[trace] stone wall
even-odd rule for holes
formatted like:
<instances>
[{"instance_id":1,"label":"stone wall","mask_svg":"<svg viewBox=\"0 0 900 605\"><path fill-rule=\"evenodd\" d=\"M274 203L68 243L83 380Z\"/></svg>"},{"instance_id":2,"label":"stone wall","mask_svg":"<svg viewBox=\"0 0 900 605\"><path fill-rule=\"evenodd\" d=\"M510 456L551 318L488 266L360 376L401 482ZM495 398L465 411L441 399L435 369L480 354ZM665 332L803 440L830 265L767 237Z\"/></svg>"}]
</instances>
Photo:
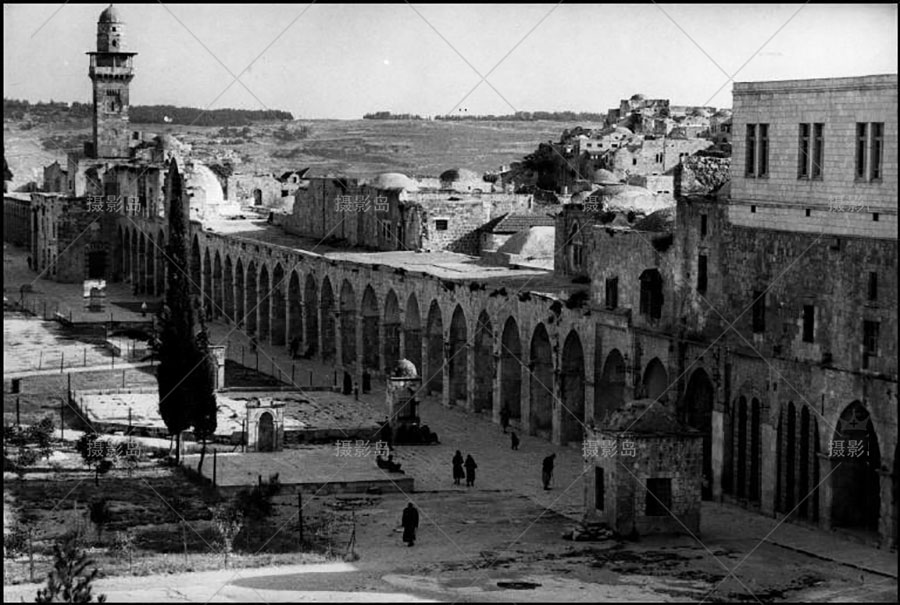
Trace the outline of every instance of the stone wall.
<instances>
[{"instance_id":1,"label":"stone wall","mask_svg":"<svg viewBox=\"0 0 900 605\"><path fill-rule=\"evenodd\" d=\"M685 159L676 170L675 183L675 196L707 195L711 194L731 179L731 158L719 158L696 156L692 156Z\"/></svg>"}]
</instances>

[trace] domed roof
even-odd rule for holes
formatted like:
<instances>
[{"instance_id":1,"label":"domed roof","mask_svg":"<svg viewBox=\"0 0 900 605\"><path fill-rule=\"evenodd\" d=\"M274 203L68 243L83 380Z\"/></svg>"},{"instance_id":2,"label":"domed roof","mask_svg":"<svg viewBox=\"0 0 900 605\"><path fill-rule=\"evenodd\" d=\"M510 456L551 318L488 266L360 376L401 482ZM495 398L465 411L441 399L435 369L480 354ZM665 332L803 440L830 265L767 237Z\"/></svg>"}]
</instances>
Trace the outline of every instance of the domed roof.
<instances>
[{"instance_id":1,"label":"domed roof","mask_svg":"<svg viewBox=\"0 0 900 605\"><path fill-rule=\"evenodd\" d=\"M399 360L391 373L391 377L396 378L418 378L418 374L415 365L410 361L406 359Z\"/></svg>"},{"instance_id":2,"label":"domed roof","mask_svg":"<svg viewBox=\"0 0 900 605\"><path fill-rule=\"evenodd\" d=\"M642 101L646 99L645 95L638 93L633 95L630 99L632 101Z\"/></svg>"},{"instance_id":3,"label":"domed roof","mask_svg":"<svg viewBox=\"0 0 900 605\"><path fill-rule=\"evenodd\" d=\"M617 134L632 135L633 133L630 129L623 126L617 126L615 129L615 133Z\"/></svg>"},{"instance_id":4,"label":"domed roof","mask_svg":"<svg viewBox=\"0 0 900 605\"><path fill-rule=\"evenodd\" d=\"M653 399L642 399L629 402L611 414L608 421L604 423L603 431L651 434L674 434L695 433L699 436L698 431L683 424L679 421L671 407Z\"/></svg>"},{"instance_id":5,"label":"domed roof","mask_svg":"<svg viewBox=\"0 0 900 605\"><path fill-rule=\"evenodd\" d=\"M118 12L112 4L101 12L98 23L120 23L121 21L119 17Z\"/></svg>"},{"instance_id":6,"label":"domed roof","mask_svg":"<svg viewBox=\"0 0 900 605\"><path fill-rule=\"evenodd\" d=\"M418 191L418 185L406 175L399 173L381 173L371 183L372 187L385 190L395 190Z\"/></svg>"}]
</instances>

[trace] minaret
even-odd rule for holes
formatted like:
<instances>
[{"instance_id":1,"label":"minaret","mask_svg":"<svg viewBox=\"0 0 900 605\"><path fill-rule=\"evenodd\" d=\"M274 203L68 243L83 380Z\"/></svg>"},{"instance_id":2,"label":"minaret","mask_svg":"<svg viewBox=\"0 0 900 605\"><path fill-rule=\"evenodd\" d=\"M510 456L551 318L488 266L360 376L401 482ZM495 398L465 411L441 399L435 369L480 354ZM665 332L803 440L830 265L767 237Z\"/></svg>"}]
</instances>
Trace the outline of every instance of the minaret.
<instances>
[{"instance_id":1,"label":"minaret","mask_svg":"<svg viewBox=\"0 0 900 605\"><path fill-rule=\"evenodd\" d=\"M97 29L97 51L88 53L90 57L90 66L89 75L93 83L93 158L122 158L129 157L129 141L130 133L128 117L129 97L129 87L133 74L132 57L138 53L124 51L125 45L125 28L114 7L111 5L100 14Z\"/></svg>"}]
</instances>

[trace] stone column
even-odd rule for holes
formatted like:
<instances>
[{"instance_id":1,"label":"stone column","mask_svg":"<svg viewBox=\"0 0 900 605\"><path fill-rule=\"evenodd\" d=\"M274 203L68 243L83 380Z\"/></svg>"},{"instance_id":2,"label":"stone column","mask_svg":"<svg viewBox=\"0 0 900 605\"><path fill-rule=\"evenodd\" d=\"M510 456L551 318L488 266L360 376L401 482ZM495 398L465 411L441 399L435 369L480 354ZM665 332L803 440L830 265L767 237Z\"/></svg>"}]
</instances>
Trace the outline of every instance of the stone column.
<instances>
[{"instance_id":1,"label":"stone column","mask_svg":"<svg viewBox=\"0 0 900 605\"><path fill-rule=\"evenodd\" d=\"M531 372L530 365L520 364L521 382L521 428L524 434L533 435L531 417L532 398L531 387Z\"/></svg>"},{"instance_id":2,"label":"stone column","mask_svg":"<svg viewBox=\"0 0 900 605\"><path fill-rule=\"evenodd\" d=\"M830 530L832 527L831 521L834 492L832 481L834 480L829 476L832 471L832 463L826 452L819 452L817 455L819 456L820 480L827 477L822 483L819 491L820 495L819 501L820 507L819 513L820 525L823 529Z\"/></svg>"},{"instance_id":3,"label":"stone column","mask_svg":"<svg viewBox=\"0 0 900 605\"><path fill-rule=\"evenodd\" d=\"M588 374L586 371L585 375L584 394L584 418L579 419L584 425L588 425L594 422L595 414L595 389L596 387L593 378L593 373Z\"/></svg>"},{"instance_id":4,"label":"stone column","mask_svg":"<svg viewBox=\"0 0 900 605\"><path fill-rule=\"evenodd\" d=\"M450 346L449 337L446 333L442 335L443 337L443 349L441 373L442 373L442 395L441 400L444 407L450 407L450 377L448 360L450 355Z\"/></svg>"},{"instance_id":5,"label":"stone column","mask_svg":"<svg viewBox=\"0 0 900 605\"><path fill-rule=\"evenodd\" d=\"M381 376L382 372L386 375L390 372L391 368L387 367L385 352L387 347L386 338L386 331L383 318L377 318L377 325L378 337L377 368L372 369L374 370L373 379L375 375Z\"/></svg>"},{"instance_id":6,"label":"stone column","mask_svg":"<svg viewBox=\"0 0 900 605\"><path fill-rule=\"evenodd\" d=\"M500 414L502 403L500 398L502 391L501 387L502 375L501 360L502 358L500 345L497 343L493 343L492 355L494 362L494 375L492 379L492 400L493 404L491 412L491 419L494 424L500 424Z\"/></svg>"},{"instance_id":7,"label":"stone column","mask_svg":"<svg viewBox=\"0 0 900 605\"><path fill-rule=\"evenodd\" d=\"M366 318L361 311L356 314L356 320L353 327L356 346L356 360L355 367L352 372L355 382L361 393L363 384L362 375L365 370L364 353L363 324Z\"/></svg>"},{"instance_id":8,"label":"stone column","mask_svg":"<svg viewBox=\"0 0 900 605\"><path fill-rule=\"evenodd\" d=\"M711 463L713 476L712 479L712 492L713 500L721 503L723 494L722 484L724 453L724 414L714 409L711 414Z\"/></svg>"},{"instance_id":9,"label":"stone column","mask_svg":"<svg viewBox=\"0 0 900 605\"><path fill-rule=\"evenodd\" d=\"M768 423L760 420L760 453L761 459L759 464L760 474L760 500L761 512L768 515L774 515L775 510L776 482L778 472L776 451L777 435L777 430ZM747 419L752 423L752 417Z\"/></svg>"}]
</instances>

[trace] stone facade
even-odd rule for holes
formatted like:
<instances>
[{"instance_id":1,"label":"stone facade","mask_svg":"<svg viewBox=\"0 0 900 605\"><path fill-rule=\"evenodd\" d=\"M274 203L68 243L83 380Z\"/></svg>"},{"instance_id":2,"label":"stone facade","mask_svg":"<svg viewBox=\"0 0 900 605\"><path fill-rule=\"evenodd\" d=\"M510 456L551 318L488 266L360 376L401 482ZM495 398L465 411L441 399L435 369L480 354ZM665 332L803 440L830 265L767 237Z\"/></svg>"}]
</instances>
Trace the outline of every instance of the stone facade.
<instances>
[{"instance_id":1,"label":"stone facade","mask_svg":"<svg viewBox=\"0 0 900 605\"><path fill-rule=\"evenodd\" d=\"M897 238L897 97L898 83L896 74L862 77L735 84L733 127L734 158L732 196L736 203L731 220L749 227L775 228L833 235ZM823 124L821 175L807 169L805 177L800 166L802 125ZM768 147L766 174L748 176L748 126L768 125L767 144L761 141L751 150L757 164ZM862 175L857 175L859 134L857 130L860 125L880 124L883 129L879 138L870 126L863 134ZM880 163L877 178L873 176L873 149L877 139ZM812 153L816 142L812 140L807 149Z\"/></svg>"}]
</instances>

